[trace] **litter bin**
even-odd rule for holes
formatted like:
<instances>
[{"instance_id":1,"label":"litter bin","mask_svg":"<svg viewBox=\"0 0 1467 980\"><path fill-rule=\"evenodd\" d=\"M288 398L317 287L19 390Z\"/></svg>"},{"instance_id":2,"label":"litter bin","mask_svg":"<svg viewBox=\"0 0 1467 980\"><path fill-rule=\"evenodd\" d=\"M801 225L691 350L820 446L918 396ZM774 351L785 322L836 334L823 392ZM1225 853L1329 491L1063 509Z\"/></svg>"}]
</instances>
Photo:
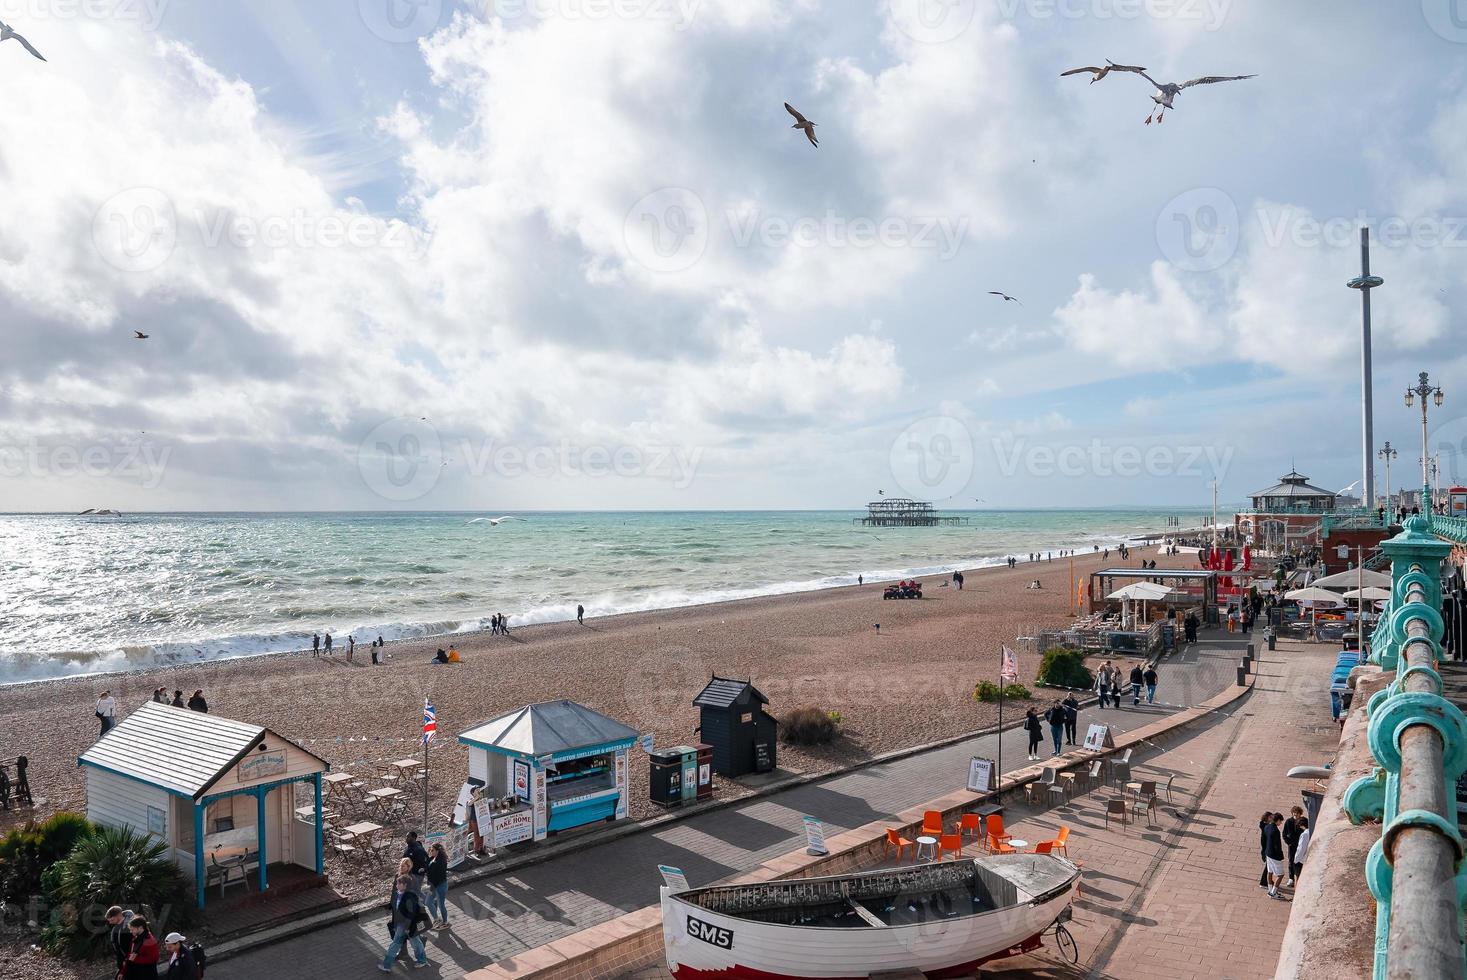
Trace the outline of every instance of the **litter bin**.
<instances>
[{"instance_id":1,"label":"litter bin","mask_svg":"<svg viewBox=\"0 0 1467 980\"><path fill-rule=\"evenodd\" d=\"M682 747L668 750L655 751L649 755L650 785L650 798L653 803L665 806L680 805L684 798L684 753ZM696 777L694 777L694 792L696 792Z\"/></svg>"}]
</instances>

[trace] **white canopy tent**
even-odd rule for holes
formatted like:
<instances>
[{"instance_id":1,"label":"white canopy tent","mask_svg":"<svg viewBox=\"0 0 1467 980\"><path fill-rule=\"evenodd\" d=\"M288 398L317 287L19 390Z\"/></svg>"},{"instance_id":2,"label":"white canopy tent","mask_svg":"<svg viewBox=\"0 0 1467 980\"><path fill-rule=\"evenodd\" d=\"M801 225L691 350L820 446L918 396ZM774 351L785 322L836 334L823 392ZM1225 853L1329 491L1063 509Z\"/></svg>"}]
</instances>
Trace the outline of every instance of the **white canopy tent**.
<instances>
[{"instance_id":1,"label":"white canopy tent","mask_svg":"<svg viewBox=\"0 0 1467 980\"><path fill-rule=\"evenodd\" d=\"M1128 603L1141 602L1143 618L1145 613L1145 602L1162 600L1176 591L1171 587L1152 582L1140 581L1124 587L1110 594L1107 598ZM1134 628L1138 628L1133 607L1125 618Z\"/></svg>"},{"instance_id":2,"label":"white canopy tent","mask_svg":"<svg viewBox=\"0 0 1467 980\"><path fill-rule=\"evenodd\" d=\"M1356 568L1343 571L1317 579L1310 584L1315 587L1354 589L1365 587L1374 587L1389 588L1393 582L1389 574L1373 570Z\"/></svg>"}]
</instances>

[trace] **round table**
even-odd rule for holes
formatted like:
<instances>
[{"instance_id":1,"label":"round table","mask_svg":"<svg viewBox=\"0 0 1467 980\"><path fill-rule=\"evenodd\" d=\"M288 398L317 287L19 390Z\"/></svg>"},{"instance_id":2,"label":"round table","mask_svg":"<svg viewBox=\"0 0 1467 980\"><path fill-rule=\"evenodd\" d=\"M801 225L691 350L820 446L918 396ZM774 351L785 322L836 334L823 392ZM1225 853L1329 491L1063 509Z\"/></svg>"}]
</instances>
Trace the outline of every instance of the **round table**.
<instances>
[{"instance_id":1,"label":"round table","mask_svg":"<svg viewBox=\"0 0 1467 980\"><path fill-rule=\"evenodd\" d=\"M920 836L916 839L917 845L916 860L921 860L923 856L923 848L929 848L929 858L936 860L936 852L937 838L925 835Z\"/></svg>"},{"instance_id":2,"label":"round table","mask_svg":"<svg viewBox=\"0 0 1467 980\"><path fill-rule=\"evenodd\" d=\"M1030 846L1028 841L1016 838L1011 838L1005 843L1016 850L1022 850Z\"/></svg>"}]
</instances>

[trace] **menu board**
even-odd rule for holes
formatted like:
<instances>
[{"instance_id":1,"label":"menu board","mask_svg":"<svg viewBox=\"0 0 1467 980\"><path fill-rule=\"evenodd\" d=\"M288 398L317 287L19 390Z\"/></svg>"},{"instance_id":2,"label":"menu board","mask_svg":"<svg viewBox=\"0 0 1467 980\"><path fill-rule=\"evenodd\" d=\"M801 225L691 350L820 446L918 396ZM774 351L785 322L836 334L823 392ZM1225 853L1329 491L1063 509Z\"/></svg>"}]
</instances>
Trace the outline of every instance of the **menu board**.
<instances>
[{"instance_id":1,"label":"menu board","mask_svg":"<svg viewBox=\"0 0 1467 980\"><path fill-rule=\"evenodd\" d=\"M530 787L530 764L522 760L513 760L513 792L516 797L527 802L531 800Z\"/></svg>"},{"instance_id":2,"label":"menu board","mask_svg":"<svg viewBox=\"0 0 1467 980\"><path fill-rule=\"evenodd\" d=\"M1089 726L1083 745L1083 749L1091 751L1101 751L1108 748L1114 748L1115 745L1110 726L1101 724L1093 724Z\"/></svg>"},{"instance_id":3,"label":"menu board","mask_svg":"<svg viewBox=\"0 0 1467 980\"><path fill-rule=\"evenodd\" d=\"M977 757L973 757L970 761L967 789L972 792L986 792L997 788L994 782L995 765L993 760Z\"/></svg>"},{"instance_id":4,"label":"menu board","mask_svg":"<svg viewBox=\"0 0 1467 980\"><path fill-rule=\"evenodd\" d=\"M536 768L533 773L534 840L538 841L546 839L548 832L548 814L546 798L546 778L544 770L540 768Z\"/></svg>"},{"instance_id":5,"label":"menu board","mask_svg":"<svg viewBox=\"0 0 1467 980\"><path fill-rule=\"evenodd\" d=\"M534 835L534 812L528 808L521 808L510 812L497 815L493 821L493 845L495 849L530 840Z\"/></svg>"},{"instance_id":6,"label":"menu board","mask_svg":"<svg viewBox=\"0 0 1467 980\"><path fill-rule=\"evenodd\" d=\"M626 749L616 751L615 760L615 784L619 794L616 807L616 819L625 819L628 814L628 794L626 790L627 782L627 758Z\"/></svg>"}]
</instances>

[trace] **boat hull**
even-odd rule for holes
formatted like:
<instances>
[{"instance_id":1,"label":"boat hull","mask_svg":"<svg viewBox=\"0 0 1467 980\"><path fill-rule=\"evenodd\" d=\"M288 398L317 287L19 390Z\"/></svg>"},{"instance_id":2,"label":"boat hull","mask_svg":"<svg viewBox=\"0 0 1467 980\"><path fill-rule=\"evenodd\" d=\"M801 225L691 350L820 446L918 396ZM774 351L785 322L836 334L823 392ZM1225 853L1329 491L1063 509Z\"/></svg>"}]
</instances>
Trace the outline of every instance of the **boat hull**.
<instances>
[{"instance_id":1,"label":"boat hull","mask_svg":"<svg viewBox=\"0 0 1467 980\"><path fill-rule=\"evenodd\" d=\"M917 969L930 978L969 976L981 963L1031 951L1040 945L1040 935L1060 917L1073 898L1072 884L1034 899L1023 897L1017 904L977 914L895 926L860 928L825 928L769 923L723 914L680 899L664 887L662 896L664 942L669 970L679 980L857 980L877 973Z\"/></svg>"}]
</instances>

